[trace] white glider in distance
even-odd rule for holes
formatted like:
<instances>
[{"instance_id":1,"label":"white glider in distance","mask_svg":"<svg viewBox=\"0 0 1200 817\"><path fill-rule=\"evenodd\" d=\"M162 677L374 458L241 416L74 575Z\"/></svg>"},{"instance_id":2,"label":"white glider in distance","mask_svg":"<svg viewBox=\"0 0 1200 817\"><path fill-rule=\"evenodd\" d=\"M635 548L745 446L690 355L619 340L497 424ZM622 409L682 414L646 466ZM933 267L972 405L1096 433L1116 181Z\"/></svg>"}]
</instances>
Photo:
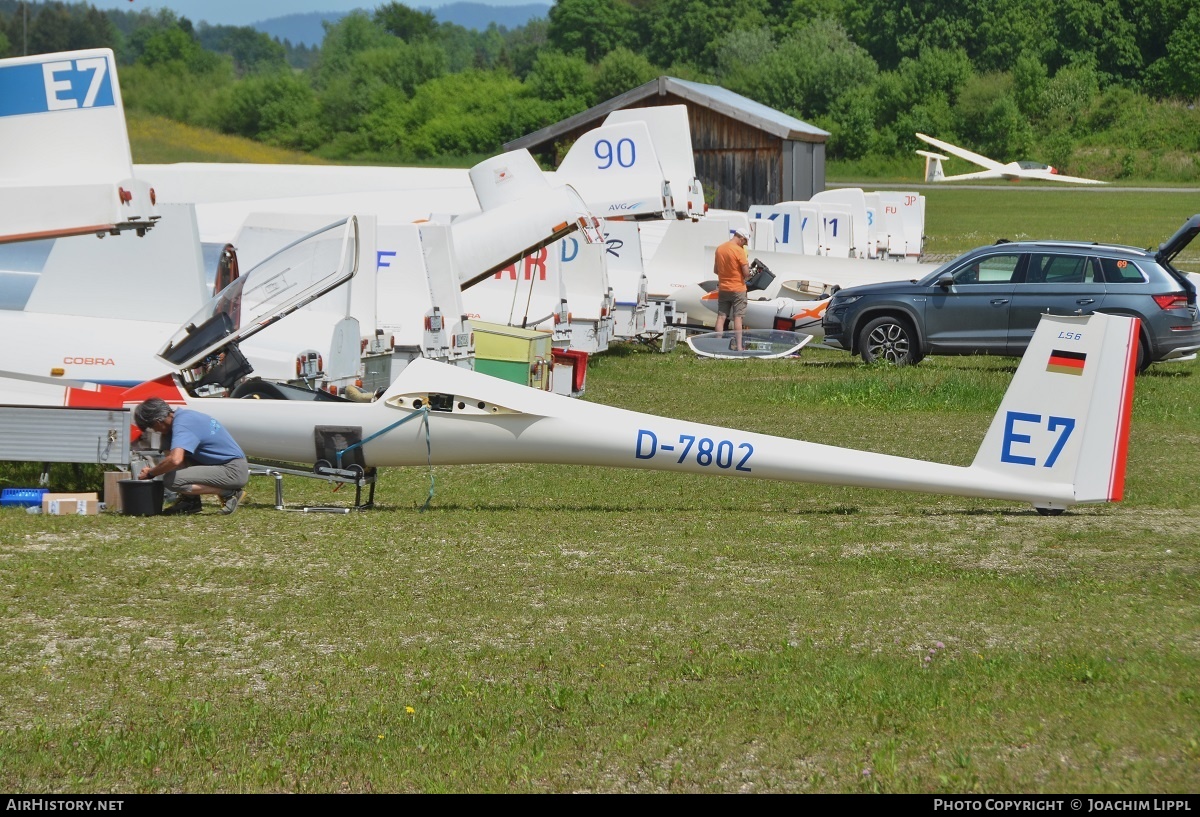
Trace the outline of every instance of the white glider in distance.
<instances>
[{"instance_id":1,"label":"white glider in distance","mask_svg":"<svg viewBox=\"0 0 1200 817\"><path fill-rule=\"evenodd\" d=\"M950 176L945 175L941 164L948 156L919 149L914 152L926 158L925 182L996 179L1004 179L1016 181L1024 179L1082 184L1108 184L1104 181L1061 174L1053 166L1027 161L1017 161L1002 163L965 149L918 132L915 136L925 142L985 169L980 171Z\"/></svg>"}]
</instances>

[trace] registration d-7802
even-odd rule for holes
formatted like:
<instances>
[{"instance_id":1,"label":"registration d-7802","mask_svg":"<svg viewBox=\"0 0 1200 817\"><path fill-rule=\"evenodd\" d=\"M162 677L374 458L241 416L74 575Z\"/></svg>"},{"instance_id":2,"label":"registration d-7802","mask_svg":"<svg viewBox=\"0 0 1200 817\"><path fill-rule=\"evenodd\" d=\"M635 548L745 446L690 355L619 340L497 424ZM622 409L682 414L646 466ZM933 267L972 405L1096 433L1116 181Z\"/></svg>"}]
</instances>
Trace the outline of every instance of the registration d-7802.
<instances>
[{"instance_id":1,"label":"registration d-7802","mask_svg":"<svg viewBox=\"0 0 1200 817\"><path fill-rule=\"evenodd\" d=\"M675 461L681 464L691 460L701 467L715 466L719 468L745 472L751 472L750 462L754 452L753 445L748 442L735 442L728 440L719 440L687 434L680 434L675 442L660 441L655 432L639 428L634 456L638 459L653 459L660 456L677 457Z\"/></svg>"}]
</instances>

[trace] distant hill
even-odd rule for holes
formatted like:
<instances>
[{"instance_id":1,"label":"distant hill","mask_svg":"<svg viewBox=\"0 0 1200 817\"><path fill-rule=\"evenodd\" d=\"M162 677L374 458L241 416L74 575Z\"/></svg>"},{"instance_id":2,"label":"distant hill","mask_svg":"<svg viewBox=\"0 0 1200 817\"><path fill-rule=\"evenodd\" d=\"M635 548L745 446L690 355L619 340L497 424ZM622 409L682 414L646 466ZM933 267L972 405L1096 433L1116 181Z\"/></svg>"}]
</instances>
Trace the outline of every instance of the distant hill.
<instances>
[{"instance_id":1,"label":"distant hill","mask_svg":"<svg viewBox=\"0 0 1200 817\"><path fill-rule=\"evenodd\" d=\"M491 23L511 30L525 25L533 18L546 18L551 6L547 3L536 3L514 6L494 6L483 3L467 2L455 2L436 8L420 7L424 11L431 11L439 22L453 23L474 30L486 30ZM323 22L335 23L344 16L345 12L313 12L291 14L256 22L251 27L281 41L286 39L294 45L304 44L318 47L324 38Z\"/></svg>"},{"instance_id":2,"label":"distant hill","mask_svg":"<svg viewBox=\"0 0 1200 817\"><path fill-rule=\"evenodd\" d=\"M493 6L482 3L466 2L454 2L435 9L421 8L433 12L438 21L456 24L468 29L486 30L490 22L511 30L525 25L533 18L547 18L551 5L547 3L536 3L512 6Z\"/></svg>"},{"instance_id":3,"label":"distant hill","mask_svg":"<svg viewBox=\"0 0 1200 817\"><path fill-rule=\"evenodd\" d=\"M297 13L252 23L252 28L273 38L290 41L294 45L319 46L324 38L323 22L335 23L345 16L345 12L312 12L310 13Z\"/></svg>"}]
</instances>

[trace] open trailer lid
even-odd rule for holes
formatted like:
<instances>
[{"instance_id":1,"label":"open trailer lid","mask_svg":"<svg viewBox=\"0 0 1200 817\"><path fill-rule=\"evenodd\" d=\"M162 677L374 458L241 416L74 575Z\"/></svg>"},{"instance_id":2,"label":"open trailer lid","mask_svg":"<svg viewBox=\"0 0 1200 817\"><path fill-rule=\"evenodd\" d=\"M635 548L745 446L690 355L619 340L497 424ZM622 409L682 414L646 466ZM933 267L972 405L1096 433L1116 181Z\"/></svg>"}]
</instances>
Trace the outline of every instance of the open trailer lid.
<instances>
[{"instance_id":1,"label":"open trailer lid","mask_svg":"<svg viewBox=\"0 0 1200 817\"><path fill-rule=\"evenodd\" d=\"M351 215L298 239L264 260L217 293L214 298L184 325L158 353L158 357L178 368L193 367L230 344L246 339L350 280L358 269L358 220Z\"/></svg>"}]
</instances>

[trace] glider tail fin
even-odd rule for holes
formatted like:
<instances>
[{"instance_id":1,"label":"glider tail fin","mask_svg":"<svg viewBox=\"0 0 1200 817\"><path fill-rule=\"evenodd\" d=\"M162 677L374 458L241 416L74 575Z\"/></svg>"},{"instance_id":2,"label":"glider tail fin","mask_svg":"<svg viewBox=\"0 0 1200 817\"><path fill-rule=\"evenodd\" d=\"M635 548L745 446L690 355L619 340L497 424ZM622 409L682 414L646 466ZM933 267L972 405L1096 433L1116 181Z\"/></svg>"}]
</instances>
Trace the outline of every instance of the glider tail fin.
<instances>
[{"instance_id":1,"label":"glider tail fin","mask_svg":"<svg viewBox=\"0 0 1200 817\"><path fill-rule=\"evenodd\" d=\"M925 157L925 182L934 182L943 181L945 177L941 162L950 158L944 155L924 150L919 149L915 151L918 155Z\"/></svg>"},{"instance_id":2,"label":"glider tail fin","mask_svg":"<svg viewBox=\"0 0 1200 817\"><path fill-rule=\"evenodd\" d=\"M576 141L561 162L555 174L557 180L572 185L597 214L611 218L676 218L675 191L660 162L659 154L647 123L639 120L604 125L587 132ZM684 183L689 180L682 180L678 192L682 201L688 192Z\"/></svg>"},{"instance_id":3,"label":"glider tail fin","mask_svg":"<svg viewBox=\"0 0 1200 817\"><path fill-rule=\"evenodd\" d=\"M971 467L995 473L998 478L1069 488L1073 503L1059 500L1033 503L1042 511L1056 511L1074 503L1115 501L1122 499L1138 345L1139 321L1135 318L1097 313L1085 316L1043 316ZM1047 493L1062 496L1065 492L1056 490Z\"/></svg>"}]
</instances>

